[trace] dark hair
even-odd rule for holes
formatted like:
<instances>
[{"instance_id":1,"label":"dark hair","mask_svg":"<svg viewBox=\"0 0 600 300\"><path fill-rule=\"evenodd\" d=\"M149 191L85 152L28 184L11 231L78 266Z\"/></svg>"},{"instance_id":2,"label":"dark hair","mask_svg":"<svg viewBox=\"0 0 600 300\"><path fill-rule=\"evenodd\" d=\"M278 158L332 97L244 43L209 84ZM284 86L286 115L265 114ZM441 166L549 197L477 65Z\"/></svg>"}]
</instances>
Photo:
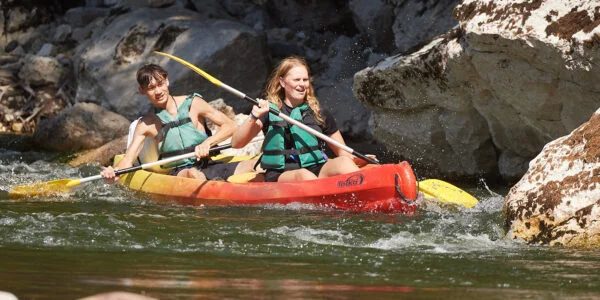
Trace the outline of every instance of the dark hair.
<instances>
[{"instance_id":1,"label":"dark hair","mask_svg":"<svg viewBox=\"0 0 600 300\"><path fill-rule=\"evenodd\" d=\"M150 83L153 78L157 81L162 81L167 79L168 74L166 70L159 66L155 64L146 64L140 68L137 72L136 76L138 84L143 88L146 88Z\"/></svg>"}]
</instances>

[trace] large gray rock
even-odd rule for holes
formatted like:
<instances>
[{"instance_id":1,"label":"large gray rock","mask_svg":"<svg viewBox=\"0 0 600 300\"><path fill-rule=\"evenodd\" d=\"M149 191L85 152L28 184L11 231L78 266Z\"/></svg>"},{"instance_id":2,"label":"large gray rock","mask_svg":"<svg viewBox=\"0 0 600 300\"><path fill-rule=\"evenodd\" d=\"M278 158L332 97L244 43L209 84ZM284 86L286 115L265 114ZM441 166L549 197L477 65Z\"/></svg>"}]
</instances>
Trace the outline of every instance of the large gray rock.
<instances>
[{"instance_id":1,"label":"large gray rock","mask_svg":"<svg viewBox=\"0 0 600 300\"><path fill-rule=\"evenodd\" d=\"M600 7L597 1L543 2L522 3L515 0L500 4L468 0L458 7L455 12L461 27L437 38L418 51L409 55L391 57L356 74L354 87L357 98L373 108L375 124L386 122L404 123L405 119L411 119L422 127L386 128L384 124L376 135L390 147L401 145L408 140L415 142L412 137L434 132L444 133L434 139L417 140L413 147L430 150L423 156L413 157L419 164L438 165L440 174L473 175L494 175L499 170L504 178L510 181L519 177L524 170L524 165L538 153L546 143L572 130L587 119L600 105L600 91L597 86L600 76L592 62L600 59L597 38L600 28L591 18ZM444 160L460 161L472 166L458 172ZM463 134L448 134L469 127L474 128L466 140ZM415 154L408 149L397 151L400 155ZM582 22L568 22L576 15L582 18ZM439 117L447 114L461 117L445 119ZM422 128L431 128L429 132L420 132Z\"/></svg>"},{"instance_id":2,"label":"large gray rock","mask_svg":"<svg viewBox=\"0 0 600 300\"><path fill-rule=\"evenodd\" d=\"M59 83L65 73L64 68L56 58L44 56L27 55L24 60L23 65L19 72L19 78L30 84L35 85L53 84L55 85Z\"/></svg>"},{"instance_id":3,"label":"large gray rock","mask_svg":"<svg viewBox=\"0 0 600 300\"><path fill-rule=\"evenodd\" d=\"M373 109L373 121L372 130L376 140L381 141L392 153L411 159L421 175L465 177L497 173L496 154L485 120L470 104L471 99L458 93L463 86L463 76L468 75L460 73L443 76L443 67L437 66L439 60L454 55L444 46L451 36L435 40L419 51L404 57L391 57L370 68L365 69L357 73L354 78L354 90L357 98ZM458 90L452 92L452 87Z\"/></svg>"},{"instance_id":4,"label":"large gray rock","mask_svg":"<svg viewBox=\"0 0 600 300\"><path fill-rule=\"evenodd\" d=\"M77 103L77 104L62 111L59 115L54 118L43 120L39 123L34 134L34 140L41 148L57 151L76 151L96 148L103 145L108 142L127 134L129 125L129 121L122 116L113 112L107 110L93 103Z\"/></svg>"},{"instance_id":5,"label":"large gray rock","mask_svg":"<svg viewBox=\"0 0 600 300\"><path fill-rule=\"evenodd\" d=\"M233 19L222 5L221 1L205 0L190 0L190 2L193 7L203 18L222 19Z\"/></svg>"},{"instance_id":6,"label":"large gray rock","mask_svg":"<svg viewBox=\"0 0 600 300\"><path fill-rule=\"evenodd\" d=\"M395 49L394 34L392 27L395 19L394 12L394 6L387 1L381 0L351 0L349 3L349 7L352 12L353 18L356 25L360 32L366 36L369 40L371 45L375 46L375 50L390 53Z\"/></svg>"},{"instance_id":7,"label":"large gray rock","mask_svg":"<svg viewBox=\"0 0 600 300\"><path fill-rule=\"evenodd\" d=\"M198 66L227 84L253 96L258 95L267 76L268 68L264 38L243 24L224 20L205 21L192 11L173 7L163 9L144 8L118 16L100 33L94 36L78 50L75 63L78 82L77 99L100 103L132 119L149 109L149 102L137 92L137 84L135 74L138 68L146 63L156 63L166 68L169 73L170 87L173 94L185 94L195 91L201 92L205 99L223 98L238 111L246 109L250 106L242 100L216 87L186 67L165 57L153 54L154 49L176 55Z\"/></svg>"},{"instance_id":8,"label":"large gray rock","mask_svg":"<svg viewBox=\"0 0 600 300\"><path fill-rule=\"evenodd\" d=\"M345 5L345 1L330 1L332 0L318 1L288 0L271 0L267 2L266 6L275 23L280 27L287 27L297 31L312 32L320 32L333 30L342 33L348 32L356 30L352 18L352 14L349 8Z\"/></svg>"},{"instance_id":9,"label":"large gray rock","mask_svg":"<svg viewBox=\"0 0 600 300\"><path fill-rule=\"evenodd\" d=\"M353 74L366 66L366 58L364 57L357 37L353 38L345 36L340 36L330 45L327 54L328 65L319 75L315 77L314 86L318 97L322 106L330 111L336 120L339 129L348 137L354 137L364 140L369 137L368 130L368 124L370 116L370 112L354 96L352 92Z\"/></svg>"},{"instance_id":10,"label":"large gray rock","mask_svg":"<svg viewBox=\"0 0 600 300\"><path fill-rule=\"evenodd\" d=\"M83 27L92 22L97 18L104 17L108 16L109 12L109 8L89 7L76 7L70 9L66 11L63 17L65 21L69 24L74 27Z\"/></svg>"},{"instance_id":11,"label":"large gray rock","mask_svg":"<svg viewBox=\"0 0 600 300\"><path fill-rule=\"evenodd\" d=\"M456 21L452 16L452 12L456 5L460 3L460 0L426 0L422 1L412 0L392 0L391 2L395 4L394 12L395 18L392 28L394 35L395 44L399 52L405 52L417 46L421 45L425 42L457 25Z\"/></svg>"},{"instance_id":12,"label":"large gray rock","mask_svg":"<svg viewBox=\"0 0 600 300\"><path fill-rule=\"evenodd\" d=\"M531 244L544 244L577 247L596 248L600 247L600 108L590 120L568 135L553 141L545 146L542 152L532 161L526 174L510 191L505 200L504 208L506 219L506 228L511 238L523 240Z\"/></svg>"}]
</instances>

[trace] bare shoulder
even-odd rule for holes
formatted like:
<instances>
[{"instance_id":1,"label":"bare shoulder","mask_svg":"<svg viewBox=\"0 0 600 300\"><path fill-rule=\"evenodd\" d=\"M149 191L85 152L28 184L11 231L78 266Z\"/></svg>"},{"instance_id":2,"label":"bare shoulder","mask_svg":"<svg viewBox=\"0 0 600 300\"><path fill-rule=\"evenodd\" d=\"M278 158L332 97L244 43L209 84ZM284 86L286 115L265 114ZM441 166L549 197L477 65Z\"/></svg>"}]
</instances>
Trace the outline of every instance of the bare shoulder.
<instances>
[{"instance_id":1,"label":"bare shoulder","mask_svg":"<svg viewBox=\"0 0 600 300\"><path fill-rule=\"evenodd\" d=\"M206 100L201 97L197 96L195 96L192 102L192 109L193 109L199 113L205 113L209 112L213 110L213 108Z\"/></svg>"},{"instance_id":2,"label":"bare shoulder","mask_svg":"<svg viewBox=\"0 0 600 300\"><path fill-rule=\"evenodd\" d=\"M193 100L196 101L201 101L205 102L207 101L198 94L195 94Z\"/></svg>"},{"instance_id":3,"label":"bare shoulder","mask_svg":"<svg viewBox=\"0 0 600 300\"><path fill-rule=\"evenodd\" d=\"M208 104L208 102L200 96L196 95L196 97L195 95L192 102L192 106L200 107Z\"/></svg>"}]
</instances>

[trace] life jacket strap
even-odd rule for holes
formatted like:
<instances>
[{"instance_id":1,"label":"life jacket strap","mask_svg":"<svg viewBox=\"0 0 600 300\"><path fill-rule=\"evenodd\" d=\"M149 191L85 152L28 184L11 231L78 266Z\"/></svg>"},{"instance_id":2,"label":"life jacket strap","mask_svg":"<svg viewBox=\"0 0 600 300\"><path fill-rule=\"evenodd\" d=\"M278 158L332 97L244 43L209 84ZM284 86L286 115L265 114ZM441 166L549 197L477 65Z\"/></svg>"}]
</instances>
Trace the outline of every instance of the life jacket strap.
<instances>
[{"instance_id":1,"label":"life jacket strap","mask_svg":"<svg viewBox=\"0 0 600 300\"><path fill-rule=\"evenodd\" d=\"M263 150L263 154L266 155L298 155L312 152L317 150L321 150L321 148L317 146L314 146L310 147L304 147L300 149L294 149L274 150Z\"/></svg>"}]
</instances>

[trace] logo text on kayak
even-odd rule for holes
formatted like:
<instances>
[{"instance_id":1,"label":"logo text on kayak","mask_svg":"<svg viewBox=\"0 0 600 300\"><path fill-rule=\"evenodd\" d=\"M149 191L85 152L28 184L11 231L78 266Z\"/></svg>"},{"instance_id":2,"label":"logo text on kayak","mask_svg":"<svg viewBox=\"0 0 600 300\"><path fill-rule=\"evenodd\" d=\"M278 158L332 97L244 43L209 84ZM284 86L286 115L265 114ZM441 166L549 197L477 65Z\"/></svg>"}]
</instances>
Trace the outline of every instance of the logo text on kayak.
<instances>
[{"instance_id":1,"label":"logo text on kayak","mask_svg":"<svg viewBox=\"0 0 600 300\"><path fill-rule=\"evenodd\" d=\"M362 184L364 180L364 176L361 174L357 174L349 177L345 180L338 181L337 184L338 187L341 188L347 187L360 185Z\"/></svg>"}]
</instances>

